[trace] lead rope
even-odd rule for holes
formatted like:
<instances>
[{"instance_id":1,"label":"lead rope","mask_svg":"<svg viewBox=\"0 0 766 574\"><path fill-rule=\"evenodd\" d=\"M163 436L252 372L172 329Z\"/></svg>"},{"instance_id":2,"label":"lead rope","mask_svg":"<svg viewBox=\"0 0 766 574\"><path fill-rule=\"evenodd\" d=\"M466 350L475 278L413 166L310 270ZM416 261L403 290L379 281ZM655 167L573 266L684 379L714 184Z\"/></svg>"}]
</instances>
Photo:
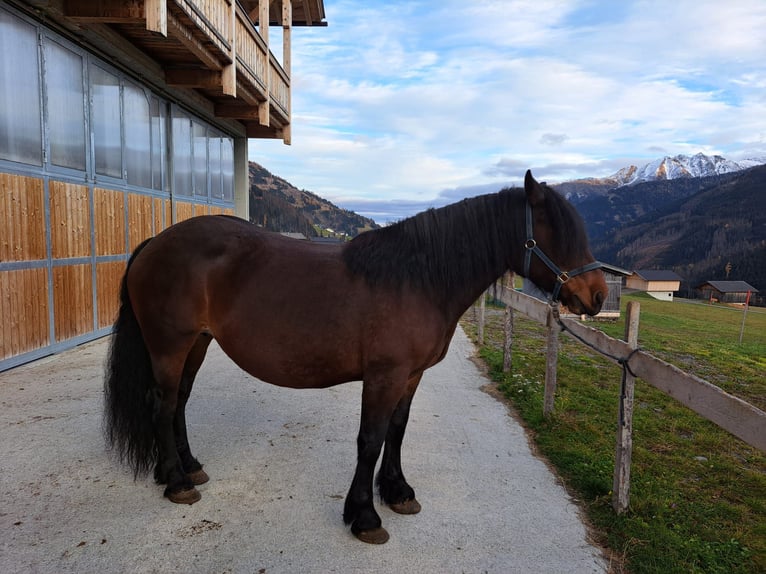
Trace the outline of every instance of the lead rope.
<instances>
[{"instance_id":1,"label":"lead rope","mask_svg":"<svg viewBox=\"0 0 766 574\"><path fill-rule=\"evenodd\" d=\"M637 347L624 357L619 357L603 350L597 347L567 327L560 317L560 311L558 301L552 301L550 304L554 318L562 330L568 333L585 345L595 351L617 362L622 368L621 391L621 398L624 399L626 391L626 381L628 373L635 378L638 377L630 367L629 363L632 358L641 348ZM620 400L619 414L620 424L624 426L624 400Z\"/></svg>"}]
</instances>

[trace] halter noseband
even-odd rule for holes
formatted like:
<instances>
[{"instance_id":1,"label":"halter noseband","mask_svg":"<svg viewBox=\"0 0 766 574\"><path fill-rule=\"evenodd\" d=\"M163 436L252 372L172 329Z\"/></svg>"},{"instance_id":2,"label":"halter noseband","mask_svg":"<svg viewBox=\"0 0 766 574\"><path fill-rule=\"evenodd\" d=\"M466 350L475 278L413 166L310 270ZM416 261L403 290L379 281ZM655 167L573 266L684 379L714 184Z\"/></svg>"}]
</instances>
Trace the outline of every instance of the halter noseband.
<instances>
[{"instance_id":1,"label":"halter noseband","mask_svg":"<svg viewBox=\"0 0 766 574\"><path fill-rule=\"evenodd\" d=\"M551 297L551 302L555 303L558 299L562 286L573 277L594 270L602 268L602 265L598 260L570 271L563 271L540 249L534 238L532 209L529 201L526 201L526 240L524 245L526 249L524 267L524 276L528 277L533 253L553 272L556 277L556 282Z\"/></svg>"}]
</instances>

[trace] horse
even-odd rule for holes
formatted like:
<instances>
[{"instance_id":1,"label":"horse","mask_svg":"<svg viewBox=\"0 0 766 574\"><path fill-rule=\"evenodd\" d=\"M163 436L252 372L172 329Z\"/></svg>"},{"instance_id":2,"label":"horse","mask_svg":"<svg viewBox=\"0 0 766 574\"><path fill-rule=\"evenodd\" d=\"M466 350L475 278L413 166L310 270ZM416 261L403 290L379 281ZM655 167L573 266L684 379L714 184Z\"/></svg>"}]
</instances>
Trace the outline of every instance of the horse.
<instances>
[{"instance_id":1,"label":"horse","mask_svg":"<svg viewBox=\"0 0 766 574\"><path fill-rule=\"evenodd\" d=\"M485 290L509 269L529 278L577 314L597 315L608 291L599 263L591 256L583 221L570 203L527 171L523 187L471 198L437 209L433 208L389 226L362 233L342 245L315 244L264 231L244 220L229 216L202 216L179 222L139 245L130 256L120 287L120 307L113 328L105 376L105 430L108 446L134 471L134 479L153 470L157 483L166 485L163 496L176 503L194 504L201 496L196 487L210 479L188 444L185 408L211 339L243 370L265 382L289 388L325 388L355 380L364 382L355 474L344 503L343 520L362 542L383 544L389 537L373 504L373 472L383 449L382 461L376 479L380 500L399 514L417 514L422 508L403 472L400 453L412 401L424 371L444 358L460 317Z\"/></svg>"}]
</instances>

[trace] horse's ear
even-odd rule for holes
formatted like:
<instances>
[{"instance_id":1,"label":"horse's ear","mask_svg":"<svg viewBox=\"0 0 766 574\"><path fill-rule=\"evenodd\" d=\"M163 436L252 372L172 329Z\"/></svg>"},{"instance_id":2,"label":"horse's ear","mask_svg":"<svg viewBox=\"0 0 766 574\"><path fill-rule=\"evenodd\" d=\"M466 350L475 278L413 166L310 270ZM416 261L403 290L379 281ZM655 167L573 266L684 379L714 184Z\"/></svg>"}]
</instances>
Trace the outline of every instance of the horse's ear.
<instances>
[{"instance_id":1,"label":"horse's ear","mask_svg":"<svg viewBox=\"0 0 766 574\"><path fill-rule=\"evenodd\" d=\"M531 206L541 205L545 199L545 193L543 187L536 181L531 172L531 170L527 170L525 177L524 186L527 198Z\"/></svg>"}]
</instances>

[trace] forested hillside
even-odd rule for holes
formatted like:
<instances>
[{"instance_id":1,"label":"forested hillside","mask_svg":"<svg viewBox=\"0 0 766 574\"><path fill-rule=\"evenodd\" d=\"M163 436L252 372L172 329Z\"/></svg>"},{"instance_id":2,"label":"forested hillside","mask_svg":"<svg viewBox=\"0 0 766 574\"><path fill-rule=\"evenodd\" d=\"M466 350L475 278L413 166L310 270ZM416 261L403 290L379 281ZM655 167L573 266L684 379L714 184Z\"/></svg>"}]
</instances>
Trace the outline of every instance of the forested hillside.
<instances>
[{"instance_id":1,"label":"forested hillside","mask_svg":"<svg viewBox=\"0 0 766 574\"><path fill-rule=\"evenodd\" d=\"M285 180L273 174L255 162L250 162L249 167L250 195L250 221L271 231L284 232L299 232L308 237L328 234L352 237L365 230L378 227L374 221L347 210L342 209L306 190L300 190Z\"/></svg>"},{"instance_id":2,"label":"forested hillside","mask_svg":"<svg viewBox=\"0 0 766 574\"><path fill-rule=\"evenodd\" d=\"M605 206L604 211L622 221L610 223L606 232L598 224L607 218L594 214L594 205L585 210L578 206L592 230L593 251L597 257L629 269L642 268L672 269L684 278L687 287L711 280L727 278L726 263L732 263L728 279L746 281L760 290L766 290L766 166L760 166L738 173L699 181L704 187L695 193L684 196L684 191L673 201L659 201L657 195L662 193L662 188L651 187L639 197L624 197ZM694 180L683 180L685 186ZM640 184L632 193L639 192Z\"/></svg>"}]
</instances>

